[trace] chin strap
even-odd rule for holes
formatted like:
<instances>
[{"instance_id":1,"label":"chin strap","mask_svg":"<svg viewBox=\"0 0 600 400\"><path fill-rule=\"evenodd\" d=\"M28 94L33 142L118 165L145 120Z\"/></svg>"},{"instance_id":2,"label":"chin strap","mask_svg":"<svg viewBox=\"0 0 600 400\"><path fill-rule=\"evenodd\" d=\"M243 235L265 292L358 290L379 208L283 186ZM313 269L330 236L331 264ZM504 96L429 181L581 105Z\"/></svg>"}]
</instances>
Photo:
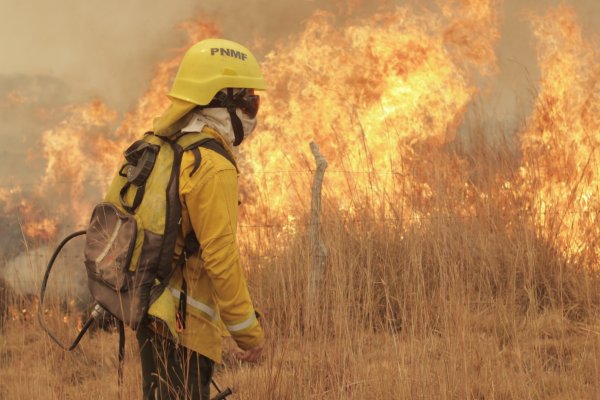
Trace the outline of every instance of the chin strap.
<instances>
[{"instance_id":1,"label":"chin strap","mask_svg":"<svg viewBox=\"0 0 600 400\"><path fill-rule=\"evenodd\" d=\"M226 107L229 113L234 133L235 139L233 146L237 146L240 145L244 138L244 132L242 123L236 112L237 107L234 101L233 92L233 88L227 88L227 98Z\"/></svg>"}]
</instances>

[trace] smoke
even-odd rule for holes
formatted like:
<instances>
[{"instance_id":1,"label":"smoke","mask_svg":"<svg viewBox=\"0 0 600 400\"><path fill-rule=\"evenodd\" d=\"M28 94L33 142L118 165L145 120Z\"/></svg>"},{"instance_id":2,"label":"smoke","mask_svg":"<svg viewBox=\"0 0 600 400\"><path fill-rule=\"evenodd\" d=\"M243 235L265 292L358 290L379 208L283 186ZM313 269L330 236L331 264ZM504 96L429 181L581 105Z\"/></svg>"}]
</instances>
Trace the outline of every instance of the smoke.
<instances>
[{"instance_id":1,"label":"smoke","mask_svg":"<svg viewBox=\"0 0 600 400\"><path fill-rule=\"evenodd\" d=\"M39 135L44 127L54 125L62 116L59 108L69 101L67 85L61 80L51 76L15 74L13 75L0 75L0 120L2 124L0 131L0 136L3 145L0 150L0 174L2 178L0 185L8 185L12 186L31 175L30 167L34 171L44 167L35 156Z\"/></svg>"},{"instance_id":2,"label":"smoke","mask_svg":"<svg viewBox=\"0 0 600 400\"><path fill-rule=\"evenodd\" d=\"M87 279L83 264L82 240L74 243L67 245L58 257L52 270L51 277L48 282L46 293L47 299L76 299L84 305L90 297L87 285ZM51 256L53 249L43 246L22 253L9 260L0 271L0 279L7 283L14 292L25 295L38 295L44 275L47 261Z\"/></svg>"},{"instance_id":3,"label":"smoke","mask_svg":"<svg viewBox=\"0 0 600 400\"><path fill-rule=\"evenodd\" d=\"M309 1L274 1L270 0L202 2L187 0L169 2L157 0L124 2L112 0L92 4L73 0L50 2L40 0L24 3L17 0L5 0L0 20L0 44L4 52L0 74L11 76L48 76L61 81L73 101L83 101L98 97L120 112L128 110L145 88L158 61L168 57L172 50L185 43L185 34L176 27L183 21L194 18L214 19L228 38L246 43L254 42L258 54L269 49L271 43L301 29L301 21L307 17L318 7L336 9L335 1L324 5ZM0 86L0 96L5 92Z\"/></svg>"},{"instance_id":4,"label":"smoke","mask_svg":"<svg viewBox=\"0 0 600 400\"><path fill-rule=\"evenodd\" d=\"M57 2L4 0L4 11L0 16L0 42L4 52L0 74L7 76L47 76L61 81L71 101L84 101L97 96L118 111L127 111L145 88L152 75L154 65L184 43L184 34L176 28L182 21L193 18L213 19L222 28L223 36L251 45L260 57L269 51L277 41L284 42L289 35L301 30L303 22L317 9L331 10L345 19L367 14L386 4L408 4L414 7L438 8L440 2L432 0L427 2L407 1L368 2L357 0L351 2L334 0L324 2L256 0L241 2L231 0L207 2L188 0L168 2L158 0L125 2L112 0L92 4L71 0ZM521 94L524 80L537 78L532 39L524 10L538 12L558 3L558 0L505 0L501 5L501 12L504 16L501 42L497 49L501 65L501 72L498 85ZM569 1L580 16L585 31L598 31L597 19L600 15L600 3L594 0ZM7 94L0 85L0 98Z\"/></svg>"},{"instance_id":5,"label":"smoke","mask_svg":"<svg viewBox=\"0 0 600 400\"><path fill-rule=\"evenodd\" d=\"M554 0L504 0L502 7L502 14L501 37L496 49L499 68L499 73L495 78L485 101L488 109L494 112L498 119L505 120L516 119L515 123L522 123L532 110L535 93L539 84L540 74L535 47L536 46L530 23L531 16L545 14L550 8L562 3L566 3L573 8L578 16L578 20L586 37L596 37L600 32L600 3L596 0L572 0L568 1Z\"/></svg>"},{"instance_id":6,"label":"smoke","mask_svg":"<svg viewBox=\"0 0 600 400\"><path fill-rule=\"evenodd\" d=\"M319 8L334 12L341 21L372 13L377 8L398 4L437 9L446 2L431 0L424 2L402 0L373 2L332 0L319 2L308 0L281 1L267 0L197 2L192 0L165 1L157 0L124 2L111 0L93 4L72 0L58 2L5 0L0 19L0 45L3 50L3 61L0 67L0 109L7 108L1 104L12 91L29 91L29 96L53 99L51 105L59 107L66 102L78 103L98 98L119 112L127 112L147 87L157 62L166 58L185 43L185 34L177 28L181 22L192 18L213 19L221 29L223 36L250 45L261 59L277 42L285 44L289 36L303 29L303 22ZM496 80L487 86L491 108L497 108L497 114L508 117L523 108L516 99L528 98L528 92L539 77L530 27L526 20L527 12L540 13L560 0L504 0L500 5L500 13L503 17L501 39L496 49L500 69ZM571 0L569 5L575 8L586 34L597 33L600 3L595 0ZM3 141L15 136L14 130L21 127L20 135L36 135L30 131L32 110L25 110L26 117L15 115L9 118L10 127L4 126L0 133ZM34 121L48 129L53 121ZM35 81L42 84L35 89Z\"/></svg>"},{"instance_id":7,"label":"smoke","mask_svg":"<svg viewBox=\"0 0 600 400\"><path fill-rule=\"evenodd\" d=\"M1 72L5 74L40 75L51 76L63 82L70 92L72 101L82 101L91 97L99 97L120 109L125 109L143 89L152 72L153 64L176 44L179 35L173 29L179 21L194 14L193 1L181 2L177 10L160 1L130 2L109 1L91 4L72 0L53 2L36 1L25 3L14 0L7 0L4 5L5 12L0 16L0 36L5 54Z\"/></svg>"},{"instance_id":8,"label":"smoke","mask_svg":"<svg viewBox=\"0 0 600 400\"><path fill-rule=\"evenodd\" d=\"M63 119L66 105L84 103L97 99L122 114L130 110L140 96L147 88L158 62L172 56L174 52L186 43L186 33L178 26L184 21L196 18L213 19L222 30L223 36L250 45L260 58L272 49L275 43L302 29L302 21L311 15L317 7L340 11L343 2L334 1L324 4L311 1L273 1L267 0L203 2L188 0L169 2L156 0L123 2L114 0L91 4L73 0L54 2L35 0L25 3L15 0L5 0L0 18L0 46L3 50L3 61L0 67L0 116L2 123L0 135L3 145L0 151L0 186L12 186L18 183L30 183L34 181L35 171L42 171L44 167L39 151L41 134ZM375 6L357 5L354 10L366 13Z\"/></svg>"},{"instance_id":9,"label":"smoke","mask_svg":"<svg viewBox=\"0 0 600 400\"><path fill-rule=\"evenodd\" d=\"M387 1L373 2L362 0L301 1L250 0L243 2L228 0L207 2L150 0L89 2L66 0L58 2L4 0L0 21L0 45L3 50L3 61L0 65L0 138L3 144L0 150L0 201L3 189L18 185L24 189L8 197L13 204L10 209L30 192L29 187L37 182L47 166L42 154L42 135L68 116L69 105L87 103L97 99L121 115L130 110L148 87L158 61L169 58L186 43L186 33L177 27L184 21L196 18L213 21L221 28L222 36L248 45L261 60L277 46L285 47L291 36L303 30L305 21L319 8L335 13L339 24L372 13L378 8L393 5L404 5L417 9L422 7L438 11L450 2L466 3L470 0ZM479 83L481 96L490 114L503 121L513 119L516 126L530 113L533 96L539 77L533 37L528 19L528 14L542 14L548 7L558 4L560 0L505 0L499 3L499 13L502 17L500 38L495 48L498 69L495 74L481 77ZM585 35L597 35L599 31L600 3L596 0L572 0L568 2L577 13ZM0 218L5 243L15 243L20 234L18 222L5 212ZM14 247L4 245L4 254L14 253Z\"/></svg>"}]
</instances>

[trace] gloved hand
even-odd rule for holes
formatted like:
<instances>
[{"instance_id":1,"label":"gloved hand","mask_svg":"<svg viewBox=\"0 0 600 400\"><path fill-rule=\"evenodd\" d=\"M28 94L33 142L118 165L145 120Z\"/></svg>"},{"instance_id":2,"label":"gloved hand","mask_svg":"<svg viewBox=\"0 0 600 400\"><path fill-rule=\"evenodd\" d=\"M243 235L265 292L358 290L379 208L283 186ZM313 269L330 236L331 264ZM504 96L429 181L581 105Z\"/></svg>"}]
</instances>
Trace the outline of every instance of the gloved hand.
<instances>
[{"instance_id":1,"label":"gloved hand","mask_svg":"<svg viewBox=\"0 0 600 400\"><path fill-rule=\"evenodd\" d=\"M248 350L242 351L235 354L237 358L242 361L254 363L260 361L264 348L264 343L257 346Z\"/></svg>"}]
</instances>

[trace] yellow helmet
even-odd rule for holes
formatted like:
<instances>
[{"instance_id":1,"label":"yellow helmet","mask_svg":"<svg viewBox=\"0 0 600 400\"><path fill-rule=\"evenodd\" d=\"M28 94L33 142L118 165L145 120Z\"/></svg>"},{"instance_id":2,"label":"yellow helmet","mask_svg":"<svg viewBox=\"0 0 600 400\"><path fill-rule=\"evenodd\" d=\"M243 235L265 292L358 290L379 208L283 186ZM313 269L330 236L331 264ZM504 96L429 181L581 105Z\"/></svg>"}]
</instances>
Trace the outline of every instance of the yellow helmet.
<instances>
[{"instance_id":1,"label":"yellow helmet","mask_svg":"<svg viewBox=\"0 0 600 400\"><path fill-rule=\"evenodd\" d=\"M225 88L242 88L260 90L265 90L267 86L257 61L253 54L245 47L235 42L223 39L208 39L200 42L191 47L184 56L170 92L168 96L198 105L207 105L219 91Z\"/></svg>"}]
</instances>

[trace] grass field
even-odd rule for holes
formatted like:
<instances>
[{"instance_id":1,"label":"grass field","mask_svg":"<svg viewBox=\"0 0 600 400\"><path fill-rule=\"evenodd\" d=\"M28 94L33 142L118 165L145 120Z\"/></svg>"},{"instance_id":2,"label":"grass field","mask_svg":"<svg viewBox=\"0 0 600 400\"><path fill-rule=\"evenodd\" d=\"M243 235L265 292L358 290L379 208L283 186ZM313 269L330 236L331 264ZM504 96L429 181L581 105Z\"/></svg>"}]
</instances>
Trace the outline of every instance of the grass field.
<instances>
[{"instance_id":1,"label":"grass field","mask_svg":"<svg viewBox=\"0 0 600 400\"><path fill-rule=\"evenodd\" d=\"M256 306L265 314L264 323L268 338L266 357L260 365L239 364L232 355L236 348L229 340L225 363L217 369L216 378L220 385L233 387L236 399L377 399L577 399L600 398L600 280L597 273L576 257L565 258L550 239L544 238L514 193L486 189L487 195L471 199L468 216L449 203L457 204L448 178L441 172L430 181L438 194L428 203L429 213L415 225L401 219L385 219L378 211L365 207L359 215L349 216L336 210L331 199L325 199L320 233L327 252L325 273L315 300L307 298L310 250L306 219L300 218L295 233L266 232L261 241L270 245L242 251L249 267L248 276ZM0 337L0 399L130 399L141 398L141 382L135 337L128 331L124 386L117 387L117 334L98 330L84 339L76 352L64 353L48 339L35 320L36 299L9 293L3 297L4 320ZM511 166L500 158L481 151L470 174L481 189L495 181L499 169L511 174ZM74 305L57 303L47 317L65 339L76 335L78 310Z\"/></svg>"}]
</instances>

